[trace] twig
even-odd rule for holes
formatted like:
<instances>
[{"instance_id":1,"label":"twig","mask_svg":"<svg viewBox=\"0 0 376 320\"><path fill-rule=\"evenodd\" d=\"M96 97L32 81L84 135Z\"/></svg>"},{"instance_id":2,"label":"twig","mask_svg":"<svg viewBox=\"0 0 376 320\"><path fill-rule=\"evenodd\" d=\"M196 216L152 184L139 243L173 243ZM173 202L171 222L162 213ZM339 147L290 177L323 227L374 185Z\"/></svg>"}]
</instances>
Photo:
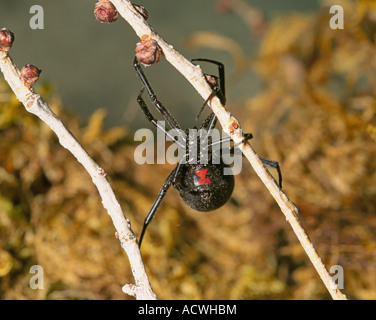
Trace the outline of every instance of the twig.
<instances>
[{"instance_id":1,"label":"twig","mask_svg":"<svg viewBox=\"0 0 376 320\"><path fill-rule=\"evenodd\" d=\"M300 221L297 207L292 203L284 192L279 187L274 179L265 167L254 150L249 143L244 139L239 122L228 112L217 97L214 97L209 104L222 126L224 131L228 134L239 147L271 194L280 207L300 242L303 248L313 264L327 289L331 295L333 299L347 299L337 287L307 234ZM167 60L185 77L205 100L211 94L212 90L206 81L203 73L200 67L194 65L188 60L175 50L157 34L137 11L129 0L110 0L115 6L120 15L130 24L140 38L146 34L157 42Z\"/></svg>"},{"instance_id":2,"label":"twig","mask_svg":"<svg viewBox=\"0 0 376 320\"><path fill-rule=\"evenodd\" d=\"M125 217L110 185L105 177L106 173L92 159L62 122L53 112L42 98L30 86L26 85L19 71L7 53L0 50L0 68L6 80L14 92L17 98L25 107L27 111L36 115L52 129L56 134L61 145L70 151L84 167L91 177L101 196L103 205L107 210L117 231L117 235L123 248L128 256L135 281L135 285L124 285L123 292L134 296L138 299L156 299L156 295L152 290L141 257L136 238L130 227L130 223Z\"/></svg>"}]
</instances>

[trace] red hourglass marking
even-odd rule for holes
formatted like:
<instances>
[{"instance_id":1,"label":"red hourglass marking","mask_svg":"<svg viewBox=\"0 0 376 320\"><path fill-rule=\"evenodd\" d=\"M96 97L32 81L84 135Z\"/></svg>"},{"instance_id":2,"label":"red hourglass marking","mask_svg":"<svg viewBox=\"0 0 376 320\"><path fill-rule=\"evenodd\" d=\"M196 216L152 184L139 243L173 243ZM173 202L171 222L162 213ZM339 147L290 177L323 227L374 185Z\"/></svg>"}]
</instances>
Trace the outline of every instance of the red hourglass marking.
<instances>
[{"instance_id":1,"label":"red hourglass marking","mask_svg":"<svg viewBox=\"0 0 376 320\"><path fill-rule=\"evenodd\" d=\"M198 177L199 175L200 179L199 178L198 183L199 185L206 184L210 184L211 182L211 180L207 178L206 177L206 176L208 169L202 169L204 170L200 170L195 172Z\"/></svg>"}]
</instances>

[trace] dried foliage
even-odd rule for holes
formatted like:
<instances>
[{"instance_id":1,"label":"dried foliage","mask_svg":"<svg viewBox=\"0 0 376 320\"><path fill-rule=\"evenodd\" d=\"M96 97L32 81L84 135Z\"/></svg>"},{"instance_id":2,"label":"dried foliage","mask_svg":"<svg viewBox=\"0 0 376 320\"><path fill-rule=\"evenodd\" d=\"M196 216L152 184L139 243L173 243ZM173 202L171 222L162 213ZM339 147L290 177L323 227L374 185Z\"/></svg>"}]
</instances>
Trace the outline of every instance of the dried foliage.
<instances>
[{"instance_id":1,"label":"dried foliage","mask_svg":"<svg viewBox=\"0 0 376 320\"><path fill-rule=\"evenodd\" d=\"M246 99L237 106L230 102L231 112L241 121L242 127L256 136L252 142L259 155L280 161L284 180L284 189L300 209L301 219L327 266L341 265L345 272L344 294L354 299L376 299L375 277L376 191L375 163L376 149L376 59L376 9L372 1L340 1L346 13L344 30L330 30L328 22L330 18L328 7L312 15L292 14L275 19L265 26L258 56L252 60L240 54L233 56L236 67L255 69L263 80L263 86L258 95ZM55 136L46 126L20 106L5 84L0 83L0 299L125 299L120 286L132 280L127 259L114 236L114 228L88 175L71 155L59 145ZM330 299L329 295L273 200L250 167L244 163L243 171L236 179L236 187L231 201L221 209L210 213L196 213L183 205L174 189L168 193L144 240L142 252L153 289L160 299ZM100 166L104 168L134 230L138 232L164 180L172 169L170 165L136 165L133 158L134 147L133 135L120 128L103 129L104 111L98 110L84 128L76 117L63 112L59 99L48 87L38 89ZM45 290L32 290L29 286L29 267L35 264L43 266L45 274ZM201 33L198 43L204 43ZM217 47L226 50L219 42ZM210 46L215 46L211 37Z\"/></svg>"}]
</instances>

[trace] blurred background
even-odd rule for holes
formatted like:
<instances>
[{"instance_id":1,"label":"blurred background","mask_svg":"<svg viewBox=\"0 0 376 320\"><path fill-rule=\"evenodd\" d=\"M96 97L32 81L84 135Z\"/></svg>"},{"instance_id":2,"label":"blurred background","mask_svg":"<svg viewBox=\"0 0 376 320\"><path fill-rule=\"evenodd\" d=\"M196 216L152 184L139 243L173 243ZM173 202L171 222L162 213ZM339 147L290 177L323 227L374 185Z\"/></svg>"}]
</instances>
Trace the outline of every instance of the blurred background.
<instances>
[{"instance_id":1,"label":"blurred background","mask_svg":"<svg viewBox=\"0 0 376 320\"><path fill-rule=\"evenodd\" d=\"M132 65L135 47L139 39L131 27L122 18L111 24L101 24L94 18L93 9L96 1L82 1L68 0L63 2L56 0L44 0L34 3L22 0L14 1L0 0L0 15L1 27L7 27L15 34L16 40L12 56L16 64L21 67L28 62L43 70L40 81L44 81L62 93L61 98L65 108L79 115L85 120L98 108L105 108L108 114L105 121L107 126L122 125L135 129L147 126L136 102L136 97L142 85L136 75ZM244 20L235 13L224 14L219 11L214 0L204 1L182 1L177 5L173 0L147 0L140 4L146 7L150 14L148 21L162 37L188 58L205 57L220 60L226 65L226 70L230 76L228 99L236 101L258 91L258 78L250 68L238 70L230 54L228 46L221 48L221 44L204 46L200 43L190 43L189 40L198 32L210 32L238 41L236 48L231 48L248 58L256 54L260 41L254 36ZM201 99L187 81L163 59L160 64L147 70L148 76L162 102L173 109L176 116L183 127L190 127L195 123L186 115L185 110L201 104ZM317 1L305 0L286 1L282 4L279 0L270 1L252 1L254 5L260 6L268 17L275 17L282 13L294 10L304 13L317 10L319 6ZM29 13L30 7L36 3L44 8L44 30L31 30L29 23L34 14ZM231 82L231 75L241 77L241 81Z\"/></svg>"},{"instance_id":2,"label":"blurred background","mask_svg":"<svg viewBox=\"0 0 376 320\"><path fill-rule=\"evenodd\" d=\"M351 299L376 299L375 199L376 189L375 170L376 6L375 1L341 1L345 21L343 30L331 30L329 9L336 1L272 1L226 0L198 1L144 0L142 4L150 12L148 21L159 34L187 58L204 57L221 61L226 65L227 107L246 131L254 133L252 144L259 155L279 162L282 170L284 191L299 208L302 222L327 266L340 265L344 271L344 293ZM121 291L122 285L133 281L127 258L114 235L115 230L88 175L69 153L59 145L55 136L41 121L26 112L16 99L5 82L0 81L0 299L129 299ZM111 184L134 231L139 235L145 217L173 165L137 165L134 161L134 131L140 128L152 128L140 111L135 99L142 85L132 67L135 45L139 40L129 25L121 18L113 24L100 24L93 15L94 1L38 1L44 10L44 30L33 30L29 27L31 2L0 0L0 22L16 35L10 54L18 67L31 62L43 71L35 87L107 174ZM278 207L245 160L232 197L224 207L209 213L193 212L181 202L175 189L169 191L144 240L142 254L152 286L160 299L331 299L327 291ZM163 59L145 71L158 97L184 127L196 125L195 117L203 101L186 80ZM31 266L36 264L44 268L44 290L32 290L29 285ZM208 74L216 71L209 65L204 65Z\"/></svg>"}]
</instances>

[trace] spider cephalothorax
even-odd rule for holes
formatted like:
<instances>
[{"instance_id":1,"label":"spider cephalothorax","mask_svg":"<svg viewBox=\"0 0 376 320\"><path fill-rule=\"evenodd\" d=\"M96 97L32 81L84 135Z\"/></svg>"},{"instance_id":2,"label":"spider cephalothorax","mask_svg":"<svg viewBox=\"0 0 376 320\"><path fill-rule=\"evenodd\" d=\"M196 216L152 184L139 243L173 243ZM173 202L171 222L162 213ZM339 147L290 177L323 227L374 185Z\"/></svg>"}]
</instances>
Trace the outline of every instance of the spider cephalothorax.
<instances>
[{"instance_id":1,"label":"spider cephalothorax","mask_svg":"<svg viewBox=\"0 0 376 320\"><path fill-rule=\"evenodd\" d=\"M226 203L230 198L234 188L234 176L230 173L230 166L223 159L219 148L215 148L223 142L230 141L230 138L224 138L217 141L210 141L211 133L216 125L217 119L213 112L204 120L199 129L200 133L197 137L192 139L188 133L188 130L183 131L177 122L167 109L160 103L141 68L136 58L133 64L137 73L144 85L137 98L138 103L149 121L159 129L163 131L169 138L185 150L177 165L169 175L164 183L154 204L145 219L139 242L140 246L148 225L155 215L157 210L170 186L173 185L186 205L195 210L205 212L217 209ZM207 59L195 59L191 61L204 61L216 64L218 66L219 76L206 75L206 79L212 90L211 95L207 98L200 111L199 115L202 111L204 106L215 96L219 98L222 104L225 104L224 65L219 62ZM169 133L152 115L142 97L143 92L145 88L152 102L156 108L163 116L171 128L176 130L179 135L179 140L169 134ZM279 176L279 183L281 187L281 175L278 163L269 159L260 158L263 163L277 169ZM194 145L198 148L195 158L191 156L190 147L194 142L198 142ZM244 134L245 140L252 139L252 134ZM206 153L206 158L201 155Z\"/></svg>"}]
</instances>

